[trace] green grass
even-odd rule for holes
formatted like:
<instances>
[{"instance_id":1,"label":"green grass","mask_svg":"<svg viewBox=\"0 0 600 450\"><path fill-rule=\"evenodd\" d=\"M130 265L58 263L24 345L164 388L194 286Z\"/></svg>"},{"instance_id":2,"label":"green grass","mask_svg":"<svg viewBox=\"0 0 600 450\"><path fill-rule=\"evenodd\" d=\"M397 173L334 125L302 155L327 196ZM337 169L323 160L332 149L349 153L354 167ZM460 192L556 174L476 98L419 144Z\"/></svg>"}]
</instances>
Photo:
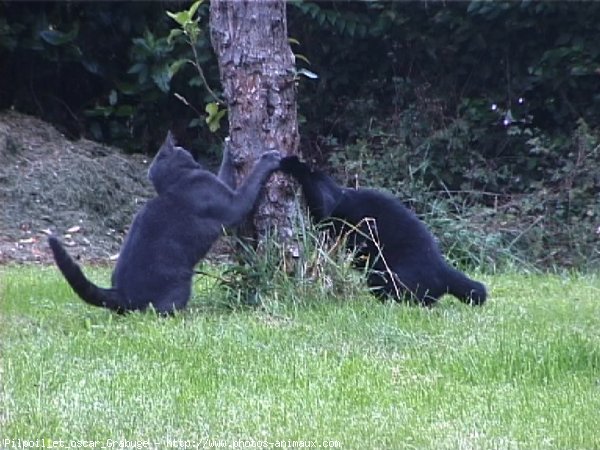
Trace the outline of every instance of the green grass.
<instances>
[{"instance_id":1,"label":"green grass","mask_svg":"<svg viewBox=\"0 0 600 450\"><path fill-rule=\"evenodd\" d=\"M447 297L434 309L380 303L365 295L354 299L309 299L287 303L273 292L264 310L226 307L219 293L198 283L189 311L167 320L147 313L120 317L86 305L75 297L54 268L0 268L0 380L0 448L6 439L98 440L103 443L108 439L149 440L152 447L165 447L167 438L208 444L219 438L230 446L237 439L274 442L281 440L339 441L343 449L600 449L600 279L593 275L499 275L483 279L491 288L491 301L483 308L471 309ZM108 271L93 271L90 276L101 284L108 283Z\"/></svg>"}]
</instances>

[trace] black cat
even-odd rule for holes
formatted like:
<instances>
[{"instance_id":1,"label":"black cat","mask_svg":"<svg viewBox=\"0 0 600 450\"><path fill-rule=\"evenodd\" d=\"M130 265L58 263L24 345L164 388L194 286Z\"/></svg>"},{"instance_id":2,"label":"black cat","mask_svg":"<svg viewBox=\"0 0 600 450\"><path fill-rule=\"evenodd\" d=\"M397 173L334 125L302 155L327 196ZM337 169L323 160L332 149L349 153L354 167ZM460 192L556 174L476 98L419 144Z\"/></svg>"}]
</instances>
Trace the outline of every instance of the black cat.
<instances>
[{"instance_id":1,"label":"black cat","mask_svg":"<svg viewBox=\"0 0 600 450\"><path fill-rule=\"evenodd\" d=\"M466 303L479 306L486 301L487 294L484 285L471 279L448 264L444 259L433 236L421 221L397 199L386 193L370 189L354 189L340 187L333 179L321 172L311 170L309 166L294 156L281 159L281 170L299 181L310 213L317 222L332 219L335 233L348 232L347 244L356 252L355 265L369 268L368 283L378 293L415 300L424 305L434 304L443 294L449 293Z\"/></svg>"},{"instance_id":2,"label":"black cat","mask_svg":"<svg viewBox=\"0 0 600 450\"><path fill-rule=\"evenodd\" d=\"M191 283L195 266L221 234L224 227L233 227L243 222L253 209L263 187L271 174L279 167L280 155L276 150L264 153L242 185L235 191L233 168L229 154L225 151L218 177L201 167L185 149L176 146L170 132L148 170L148 175L158 194L141 209L134 219L122 248L112 276L112 289L100 288L89 281L55 236L49 237L49 243L59 268L75 292L86 302L92 305L101 306L120 313L133 310L145 310L150 304L159 314L171 313L185 307L191 294Z\"/></svg>"}]
</instances>

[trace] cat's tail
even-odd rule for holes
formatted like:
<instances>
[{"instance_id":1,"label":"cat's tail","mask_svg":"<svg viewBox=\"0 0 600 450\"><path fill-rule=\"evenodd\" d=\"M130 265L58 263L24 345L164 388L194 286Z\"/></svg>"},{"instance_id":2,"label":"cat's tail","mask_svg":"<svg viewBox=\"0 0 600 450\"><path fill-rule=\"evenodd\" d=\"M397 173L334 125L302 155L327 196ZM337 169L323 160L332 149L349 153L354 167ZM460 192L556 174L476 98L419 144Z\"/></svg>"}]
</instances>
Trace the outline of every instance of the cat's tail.
<instances>
[{"instance_id":1,"label":"cat's tail","mask_svg":"<svg viewBox=\"0 0 600 450\"><path fill-rule=\"evenodd\" d=\"M484 304L487 298L487 292L485 287L483 284L468 277L463 273L458 270L448 266L447 268L448 292L463 302L474 306Z\"/></svg>"},{"instance_id":2,"label":"cat's tail","mask_svg":"<svg viewBox=\"0 0 600 450\"><path fill-rule=\"evenodd\" d=\"M58 239L53 236L49 236L48 241L50 247L53 253L56 264L69 284L78 296L87 303L95 306L104 307L117 312L122 313L123 309L118 293L113 289L106 289L98 287L87 279L79 266L66 251Z\"/></svg>"}]
</instances>

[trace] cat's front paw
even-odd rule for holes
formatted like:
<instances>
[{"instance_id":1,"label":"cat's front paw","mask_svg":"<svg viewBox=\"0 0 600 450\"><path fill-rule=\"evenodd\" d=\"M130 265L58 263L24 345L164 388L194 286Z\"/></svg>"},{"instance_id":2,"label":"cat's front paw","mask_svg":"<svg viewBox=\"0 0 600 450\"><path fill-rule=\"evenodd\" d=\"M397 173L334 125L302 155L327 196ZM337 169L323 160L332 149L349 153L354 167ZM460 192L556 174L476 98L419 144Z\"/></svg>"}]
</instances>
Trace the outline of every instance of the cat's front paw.
<instances>
[{"instance_id":1,"label":"cat's front paw","mask_svg":"<svg viewBox=\"0 0 600 450\"><path fill-rule=\"evenodd\" d=\"M304 163L300 162L300 161L297 155L288 156L284 157L280 161L280 165L278 169L285 173L292 174L299 171L299 169L303 167Z\"/></svg>"},{"instance_id":2,"label":"cat's front paw","mask_svg":"<svg viewBox=\"0 0 600 450\"><path fill-rule=\"evenodd\" d=\"M260 162L267 165L274 170L279 168L280 163L281 159L281 155L279 151L274 150L263 153L260 158Z\"/></svg>"}]
</instances>

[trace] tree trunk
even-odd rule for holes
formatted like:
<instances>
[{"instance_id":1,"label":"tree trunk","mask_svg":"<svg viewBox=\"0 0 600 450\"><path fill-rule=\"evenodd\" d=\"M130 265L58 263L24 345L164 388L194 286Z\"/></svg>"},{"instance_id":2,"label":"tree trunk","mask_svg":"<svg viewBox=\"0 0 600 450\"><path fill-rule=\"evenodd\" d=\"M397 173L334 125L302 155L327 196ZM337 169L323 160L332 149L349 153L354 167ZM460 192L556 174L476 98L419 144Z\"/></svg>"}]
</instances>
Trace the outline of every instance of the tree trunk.
<instances>
[{"instance_id":1,"label":"tree trunk","mask_svg":"<svg viewBox=\"0 0 600 450\"><path fill-rule=\"evenodd\" d=\"M228 107L229 137L224 144L229 146L237 166L237 181L245 177L261 153L268 150L279 150L283 155L296 154L298 150L299 137L297 129L296 92L294 73L294 57L288 41L285 0L210 0L210 28L211 40L217 56L224 96ZM276 174L266 188L266 194L258 208L249 234L260 242L269 233L281 242L290 244L292 233L292 218L295 213L291 183L280 174Z\"/></svg>"}]
</instances>

